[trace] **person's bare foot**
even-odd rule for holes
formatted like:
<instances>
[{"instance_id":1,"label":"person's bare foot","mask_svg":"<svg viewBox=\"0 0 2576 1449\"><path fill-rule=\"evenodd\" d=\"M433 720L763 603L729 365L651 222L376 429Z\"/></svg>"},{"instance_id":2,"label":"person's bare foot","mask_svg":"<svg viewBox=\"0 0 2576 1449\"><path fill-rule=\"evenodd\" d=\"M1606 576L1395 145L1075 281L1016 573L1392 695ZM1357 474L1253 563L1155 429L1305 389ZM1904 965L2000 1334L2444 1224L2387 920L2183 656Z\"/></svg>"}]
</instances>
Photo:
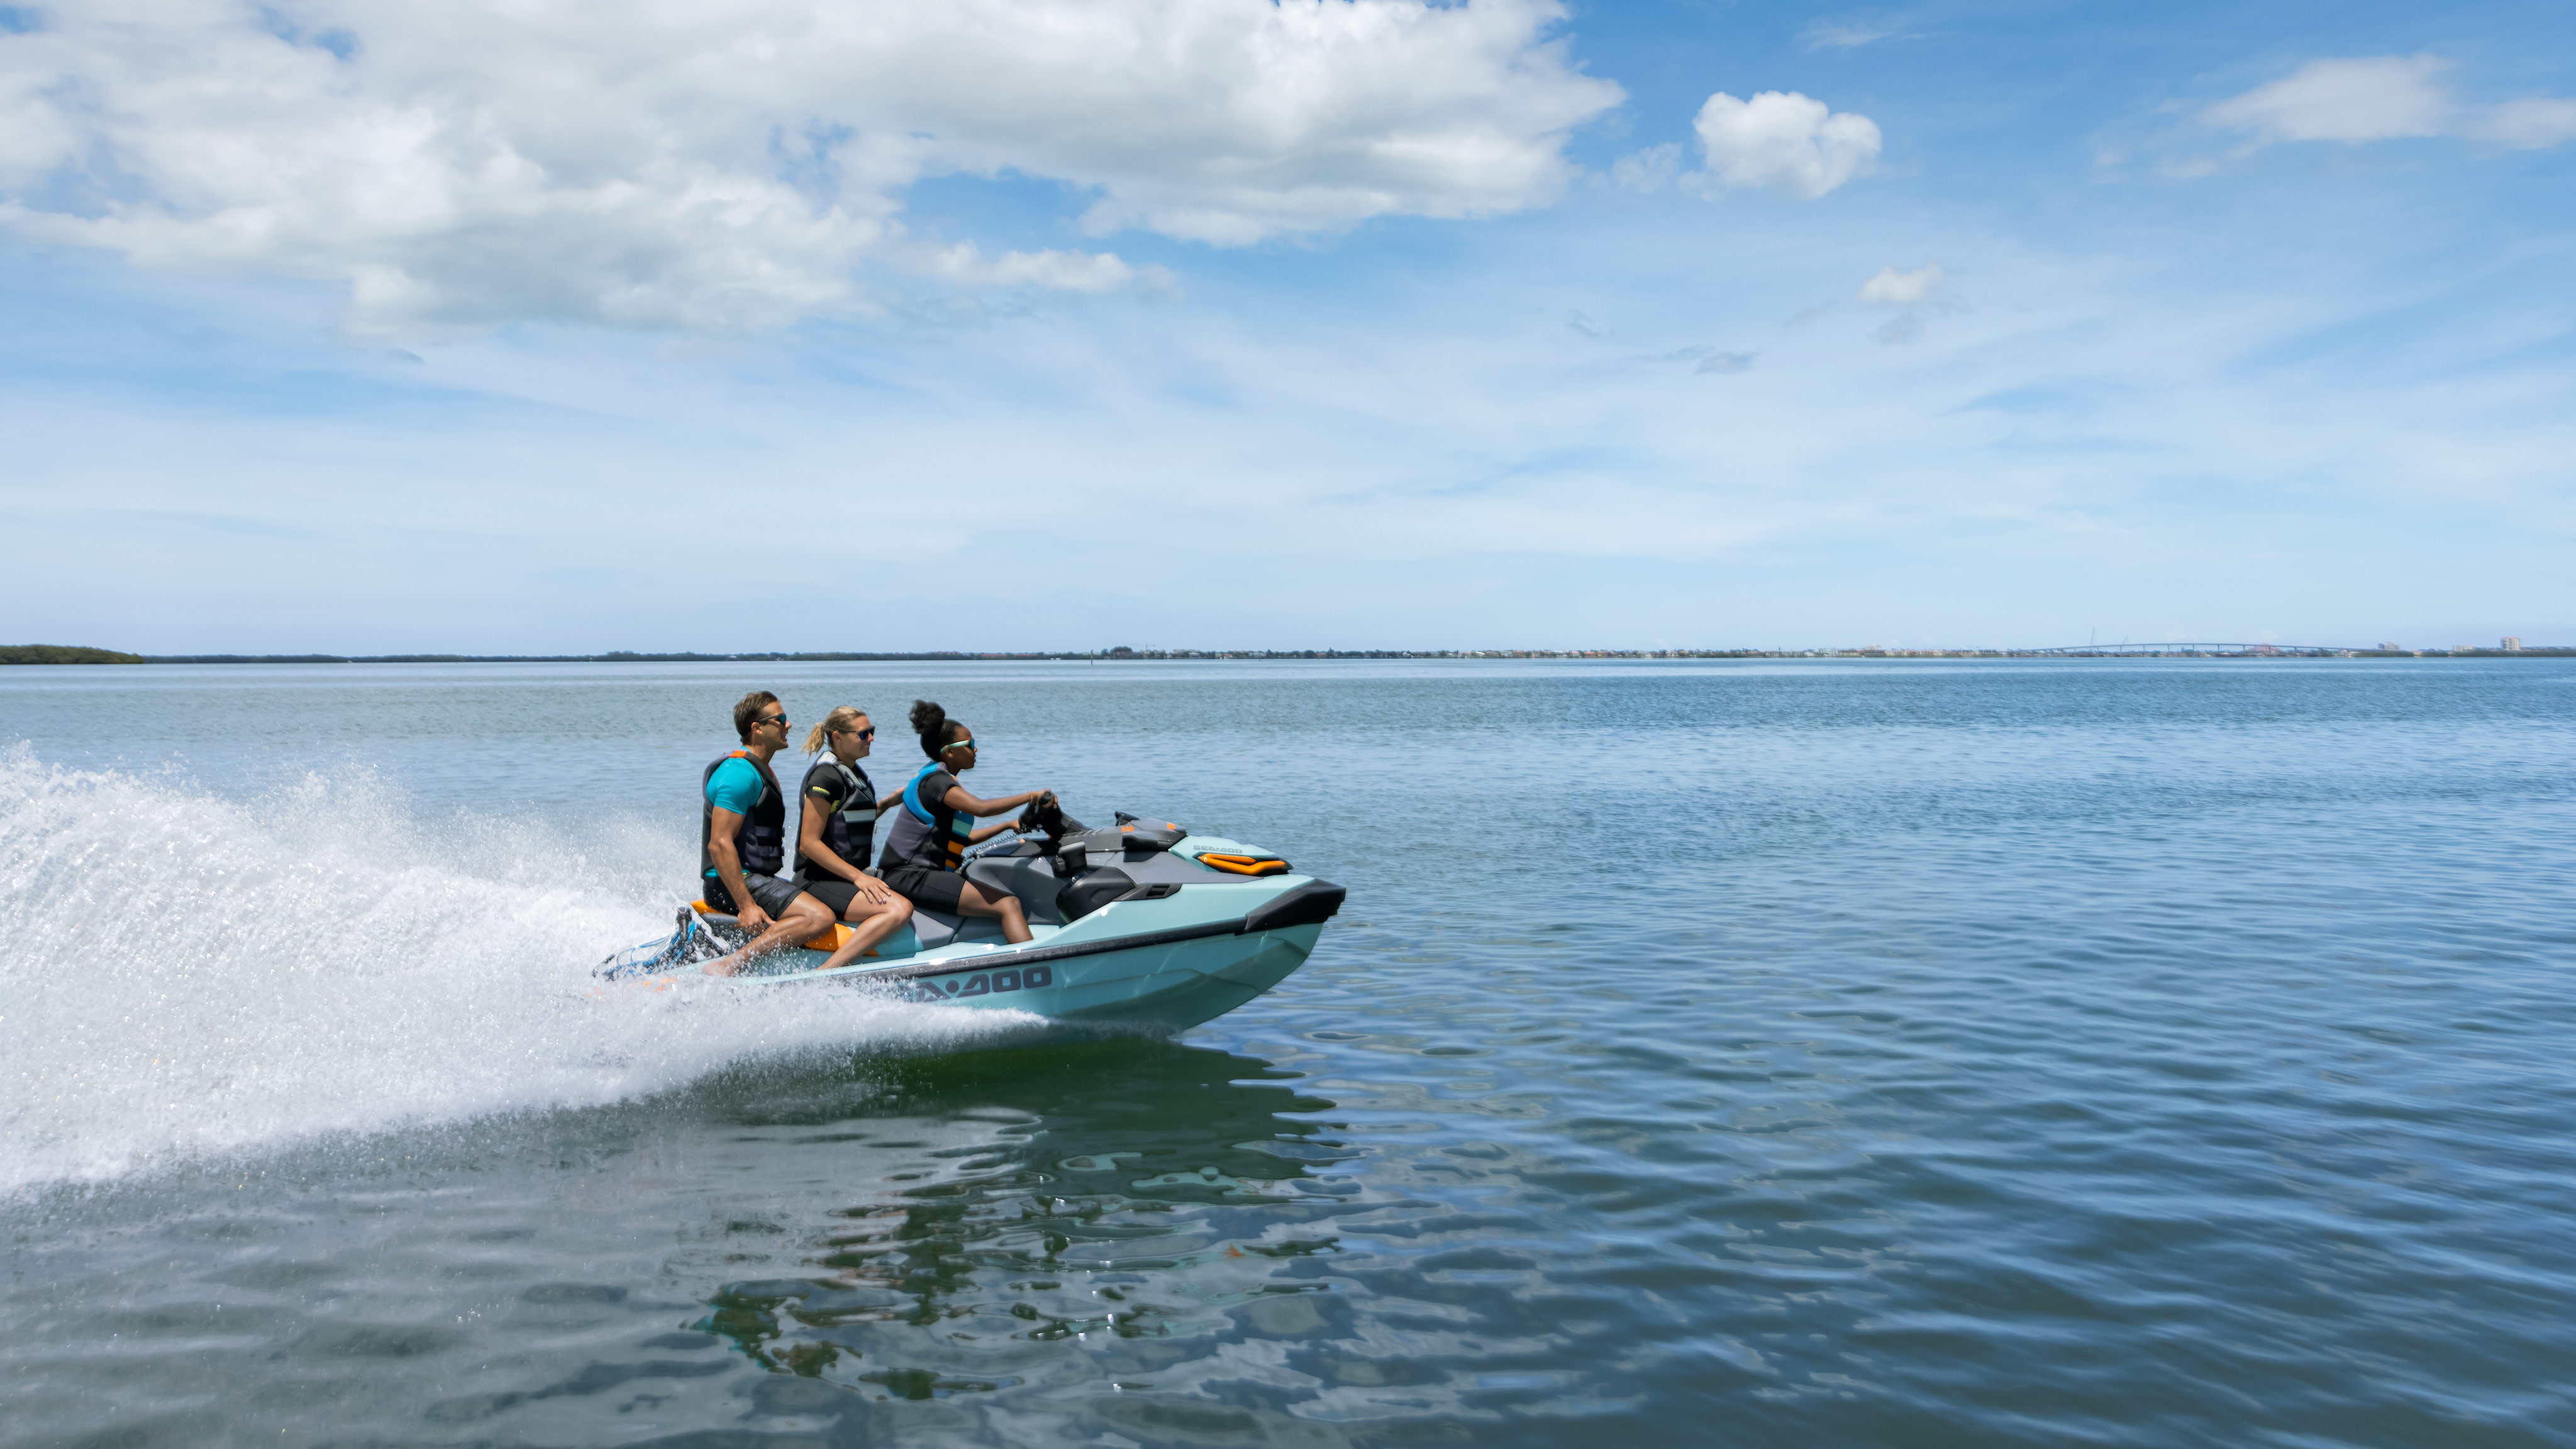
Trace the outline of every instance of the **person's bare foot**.
<instances>
[{"instance_id":1,"label":"person's bare foot","mask_svg":"<svg viewBox=\"0 0 2576 1449\"><path fill-rule=\"evenodd\" d=\"M702 969L703 974L715 977L732 977L740 971L740 964L735 956L729 955L706 964Z\"/></svg>"}]
</instances>

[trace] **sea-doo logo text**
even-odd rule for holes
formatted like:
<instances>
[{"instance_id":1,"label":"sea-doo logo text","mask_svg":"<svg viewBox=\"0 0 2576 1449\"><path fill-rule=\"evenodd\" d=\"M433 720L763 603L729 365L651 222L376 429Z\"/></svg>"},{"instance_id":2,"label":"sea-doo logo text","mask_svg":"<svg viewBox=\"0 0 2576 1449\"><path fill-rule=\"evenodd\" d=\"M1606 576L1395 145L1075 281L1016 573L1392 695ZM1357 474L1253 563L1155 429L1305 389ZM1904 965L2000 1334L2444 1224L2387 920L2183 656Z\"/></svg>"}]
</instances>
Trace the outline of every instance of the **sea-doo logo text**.
<instances>
[{"instance_id":1,"label":"sea-doo logo text","mask_svg":"<svg viewBox=\"0 0 2576 1449\"><path fill-rule=\"evenodd\" d=\"M1042 965L1033 965L1022 969L1011 969L909 983L903 994L909 1000L942 1002L1051 986L1052 968Z\"/></svg>"}]
</instances>

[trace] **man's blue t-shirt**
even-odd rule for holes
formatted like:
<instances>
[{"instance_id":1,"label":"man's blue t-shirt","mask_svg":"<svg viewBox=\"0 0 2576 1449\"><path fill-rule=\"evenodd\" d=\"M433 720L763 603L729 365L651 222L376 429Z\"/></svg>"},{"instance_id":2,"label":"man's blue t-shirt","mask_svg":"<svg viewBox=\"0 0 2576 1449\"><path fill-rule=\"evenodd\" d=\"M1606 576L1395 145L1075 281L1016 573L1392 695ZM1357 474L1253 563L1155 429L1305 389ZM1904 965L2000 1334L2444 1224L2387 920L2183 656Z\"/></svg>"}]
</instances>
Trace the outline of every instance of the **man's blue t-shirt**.
<instances>
[{"instance_id":1,"label":"man's blue t-shirt","mask_svg":"<svg viewBox=\"0 0 2576 1449\"><path fill-rule=\"evenodd\" d=\"M759 800L764 788L764 781L759 771L749 759L736 757L723 760L707 780L705 795L712 806L747 817ZM709 878L718 878L719 872L711 865L705 874Z\"/></svg>"}]
</instances>

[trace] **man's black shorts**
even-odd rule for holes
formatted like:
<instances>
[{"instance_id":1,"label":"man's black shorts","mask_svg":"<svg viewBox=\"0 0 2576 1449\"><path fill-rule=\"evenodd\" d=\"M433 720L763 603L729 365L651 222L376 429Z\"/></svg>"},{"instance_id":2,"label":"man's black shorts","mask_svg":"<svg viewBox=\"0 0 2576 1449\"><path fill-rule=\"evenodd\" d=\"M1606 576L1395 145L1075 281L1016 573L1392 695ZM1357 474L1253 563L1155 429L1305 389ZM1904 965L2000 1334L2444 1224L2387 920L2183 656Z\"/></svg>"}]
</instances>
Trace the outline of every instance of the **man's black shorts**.
<instances>
[{"instance_id":1,"label":"man's black shorts","mask_svg":"<svg viewBox=\"0 0 2576 1449\"><path fill-rule=\"evenodd\" d=\"M776 919L804 890L790 881L770 875L750 874L745 877L746 885L762 909ZM730 915L738 914L736 902L720 878L704 878L704 899L710 909L716 913Z\"/></svg>"}]
</instances>

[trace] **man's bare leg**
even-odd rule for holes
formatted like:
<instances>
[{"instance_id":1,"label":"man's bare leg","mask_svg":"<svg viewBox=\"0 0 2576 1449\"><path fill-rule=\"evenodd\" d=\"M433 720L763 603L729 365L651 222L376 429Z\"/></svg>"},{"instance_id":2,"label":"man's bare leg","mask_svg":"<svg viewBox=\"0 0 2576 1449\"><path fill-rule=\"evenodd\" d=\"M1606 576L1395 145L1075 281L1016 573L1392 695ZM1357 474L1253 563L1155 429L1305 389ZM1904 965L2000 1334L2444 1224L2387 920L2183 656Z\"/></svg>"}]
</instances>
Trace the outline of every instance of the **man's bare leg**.
<instances>
[{"instance_id":1,"label":"man's bare leg","mask_svg":"<svg viewBox=\"0 0 2576 1449\"><path fill-rule=\"evenodd\" d=\"M799 895L773 923L746 946L705 966L704 974L720 977L733 976L755 959L788 946L799 944L825 932L834 924L829 909L810 895Z\"/></svg>"}]
</instances>

